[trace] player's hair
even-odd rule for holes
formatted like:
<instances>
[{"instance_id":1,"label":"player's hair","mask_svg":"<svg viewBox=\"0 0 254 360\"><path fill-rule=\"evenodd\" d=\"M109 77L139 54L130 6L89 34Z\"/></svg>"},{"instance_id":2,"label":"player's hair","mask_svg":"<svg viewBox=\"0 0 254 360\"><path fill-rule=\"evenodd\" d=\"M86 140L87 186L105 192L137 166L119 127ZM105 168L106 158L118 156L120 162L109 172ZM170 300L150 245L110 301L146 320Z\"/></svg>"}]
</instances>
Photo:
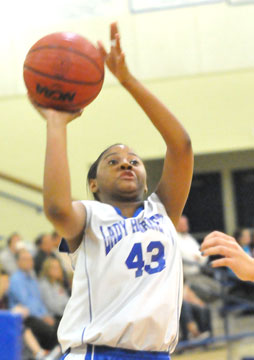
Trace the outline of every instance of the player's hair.
<instances>
[{"instance_id":1,"label":"player's hair","mask_svg":"<svg viewBox=\"0 0 254 360\"><path fill-rule=\"evenodd\" d=\"M100 162L101 159L106 152L111 148L115 146L124 145L120 143L116 143L116 144L111 145L104 150L99 156L94 163L90 166L87 177L87 186L89 189L90 180L92 179L96 179L98 166ZM100 200L97 194L95 193L93 193L93 196L95 200L100 201Z\"/></svg>"}]
</instances>

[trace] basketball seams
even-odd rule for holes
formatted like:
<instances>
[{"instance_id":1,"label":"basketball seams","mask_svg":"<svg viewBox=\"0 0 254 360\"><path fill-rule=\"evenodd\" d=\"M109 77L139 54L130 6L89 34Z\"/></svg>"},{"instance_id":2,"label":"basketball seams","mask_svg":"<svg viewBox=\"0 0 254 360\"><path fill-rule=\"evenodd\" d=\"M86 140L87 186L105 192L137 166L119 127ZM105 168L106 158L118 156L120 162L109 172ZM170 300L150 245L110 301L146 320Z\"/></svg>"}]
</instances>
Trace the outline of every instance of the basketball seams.
<instances>
[{"instance_id":1,"label":"basketball seams","mask_svg":"<svg viewBox=\"0 0 254 360\"><path fill-rule=\"evenodd\" d=\"M71 47L65 48L67 47L56 45L44 45L46 46L41 46L34 49L32 49L28 52L27 56L29 56L30 53L42 50L47 50L52 49L57 50L61 50L73 53L86 59L93 63L94 65L102 75L104 72L95 60L87 55L79 51L74 49Z\"/></svg>"},{"instance_id":2,"label":"basketball seams","mask_svg":"<svg viewBox=\"0 0 254 360\"><path fill-rule=\"evenodd\" d=\"M39 71L29 66L25 65L24 66L24 70L27 70L32 72L38 75L49 78L55 80L59 80L63 82L80 85L86 85L91 86L99 84L103 79L104 78L104 74L105 73L101 74L101 78L98 80L93 82L89 81L85 81L73 80L66 79L60 76L47 74Z\"/></svg>"}]
</instances>

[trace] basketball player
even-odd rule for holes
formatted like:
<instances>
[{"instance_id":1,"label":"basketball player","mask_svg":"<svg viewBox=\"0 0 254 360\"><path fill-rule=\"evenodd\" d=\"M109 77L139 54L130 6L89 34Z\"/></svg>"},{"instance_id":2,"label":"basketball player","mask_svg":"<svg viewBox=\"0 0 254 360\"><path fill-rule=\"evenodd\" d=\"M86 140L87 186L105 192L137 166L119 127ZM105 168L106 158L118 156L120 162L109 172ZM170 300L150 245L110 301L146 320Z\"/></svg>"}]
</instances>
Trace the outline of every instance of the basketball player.
<instances>
[{"instance_id":1,"label":"basketball player","mask_svg":"<svg viewBox=\"0 0 254 360\"><path fill-rule=\"evenodd\" d=\"M74 274L72 295L67 305L59 327L58 336L64 354L62 359L69 360L106 360L155 359L168 360L177 343L180 311L182 299L182 265L175 228L183 209L189 192L193 169L193 155L190 139L183 127L169 110L130 73L125 62L125 56L121 49L117 26L114 22L111 26L111 49L108 54L100 42L99 49L109 69L144 111L164 139L167 149L162 175L156 191L143 202L143 196L147 192L146 173L143 162L135 152L127 146L122 144L112 145L103 152L91 167L88 176L90 188L96 201L83 201L71 202L71 185L67 159L66 138L67 124L80 114L71 114L48 109L38 108L38 110L47 121L47 143L44 182L44 209L48 218L66 241L61 243L60 249L69 251L75 269ZM130 128L131 133L136 128Z\"/></svg>"},{"instance_id":2,"label":"basketball player","mask_svg":"<svg viewBox=\"0 0 254 360\"><path fill-rule=\"evenodd\" d=\"M212 267L217 268L215 267L227 266L242 280L250 281L254 281L254 259L247 254L234 238L228 235L217 231L215 231L206 236L201 246L201 251L204 256L217 255L221 255L223 258L212 261Z\"/></svg>"}]
</instances>

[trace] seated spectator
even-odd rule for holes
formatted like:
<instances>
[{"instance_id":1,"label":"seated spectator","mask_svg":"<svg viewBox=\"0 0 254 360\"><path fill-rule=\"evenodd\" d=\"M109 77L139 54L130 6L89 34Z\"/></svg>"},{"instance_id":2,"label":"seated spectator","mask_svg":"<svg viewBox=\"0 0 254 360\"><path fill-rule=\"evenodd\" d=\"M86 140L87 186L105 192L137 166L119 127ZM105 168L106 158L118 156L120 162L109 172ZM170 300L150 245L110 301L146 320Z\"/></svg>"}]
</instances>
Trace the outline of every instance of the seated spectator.
<instances>
[{"instance_id":1,"label":"seated spectator","mask_svg":"<svg viewBox=\"0 0 254 360\"><path fill-rule=\"evenodd\" d=\"M185 280L188 284L203 301L209 302L213 301L220 296L221 286L218 281L213 279L213 273L208 275L205 271L207 262L207 258L203 257L199 250L200 246L198 242L189 232L189 224L188 219L185 215L181 215L180 219L176 228L178 234L179 246L183 261L183 271ZM212 269L209 270L212 272Z\"/></svg>"},{"instance_id":2,"label":"seated spectator","mask_svg":"<svg viewBox=\"0 0 254 360\"><path fill-rule=\"evenodd\" d=\"M249 229L245 228L241 229L238 229L234 232L233 236L246 253L250 256L252 256L251 247L251 233Z\"/></svg>"},{"instance_id":3,"label":"seated spectator","mask_svg":"<svg viewBox=\"0 0 254 360\"><path fill-rule=\"evenodd\" d=\"M179 244L180 249L183 261L183 267L184 275L186 279L191 276L196 275L200 273L200 265L206 265L207 259L202 256L199 250L200 246L198 242L189 232L189 223L188 218L184 215L182 215L179 220L178 224L176 228L178 234Z\"/></svg>"},{"instance_id":4,"label":"seated spectator","mask_svg":"<svg viewBox=\"0 0 254 360\"><path fill-rule=\"evenodd\" d=\"M33 334L30 328L24 328L23 335L23 339L25 344L36 360L46 360L47 351L42 348ZM5 271L0 269L0 310L8 310L8 298L9 280L9 276ZM24 306L17 304L12 310L13 313L20 314L23 319L28 318L29 312ZM47 358L50 360L50 357Z\"/></svg>"},{"instance_id":5,"label":"seated spectator","mask_svg":"<svg viewBox=\"0 0 254 360\"><path fill-rule=\"evenodd\" d=\"M11 234L7 240L7 244L5 248L0 252L0 262L4 270L10 275L16 271L18 267L17 268L16 255L17 251L23 246L20 235L19 234L15 232L15 233Z\"/></svg>"},{"instance_id":6,"label":"seated spectator","mask_svg":"<svg viewBox=\"0 0 254 360\"><path fill-rule=\"evenodd\" d=\"M201 339L212 336L211 318L210 309L206 305L190 288L186 283L184 286L183 302L180 319L181 340L187 340L191 338L197 338Z\"/></svg>"},{"instance_id":7,"label":"seated spectator","mask_svg":"<svg viewBox=\"0 0 254 360\"><path fill-rule=\"evenodd\" d=\"M49 315L40 295L39 284L34 274L33 267L34 264L32 256L26 249L22 249L17 254L17 258L18 270L10 277L10 286L8 295L10 307L12 310L16 305L21 305L27 309L29 314L24 321L25 326L30 329L43 349L52 350L58 343L56 334L57 328L55 320Z\"/></svg>"},{"instance_id":8,"label":"seated spectator","mask_svg":"<svg viewBox=\"0 0 254 360\"><path fill-rule=\"evenodd\" d=\"M42 268L43 262L50 256L55 258L56 256L54 252L54 245L50 234L44 233L37 237L36 241L35 242L37 249L37 251L34 258L34 268L37 275L38 276Z\"/></svg>"},{"instance_id":9,"label":"seated spectator","mask_svg":"<svg viewBox=\"0 0 254 360\"><path fill-rule=\"evenodd\" d=\"M39 283L41 292L41 296L48 311L50 315L54 317L58 322L60 321L64 311L66 305L69 299L69 295L64 286L64 279L62 266L57 258L48 257L43 264L42 270L40 274L40 279Z\"/></svg>"},{"instance_id":10,"label":"seated spectator","mask_svg":"<svg viewBox=\"0 0 254 360\"><path fill-rule=\"evenodd\" d=\"M69 256L67 253L59 252L59 246L61 242L61 236L55 231L51 232L51 236L53 244L53 251L56 257L60 262L61 266L63 270L63 284L70 296L71 292L71 286L73 274L73 270L71 265L71 261Z\"/></svg>"}]
</instances>

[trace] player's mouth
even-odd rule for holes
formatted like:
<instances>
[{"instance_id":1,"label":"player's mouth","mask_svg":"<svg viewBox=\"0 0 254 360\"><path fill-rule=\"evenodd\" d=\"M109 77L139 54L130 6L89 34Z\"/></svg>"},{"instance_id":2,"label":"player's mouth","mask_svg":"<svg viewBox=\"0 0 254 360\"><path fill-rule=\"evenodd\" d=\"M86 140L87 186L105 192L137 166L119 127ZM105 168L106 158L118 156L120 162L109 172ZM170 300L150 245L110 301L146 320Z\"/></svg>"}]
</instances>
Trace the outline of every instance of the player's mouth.
<instances>
[{"instance_id":1,"label":"player's mouth","mask_svg":"<svg viewBox=\"0 0 254 360\"><path fill-rule=\"evenodd\" d=\"M119 177L122 179L124 179L131 180L135 178L135 176L134 172L133 172L129 170L126 170L122 172L121 173Z\"/></svg>"}]
</instances>

